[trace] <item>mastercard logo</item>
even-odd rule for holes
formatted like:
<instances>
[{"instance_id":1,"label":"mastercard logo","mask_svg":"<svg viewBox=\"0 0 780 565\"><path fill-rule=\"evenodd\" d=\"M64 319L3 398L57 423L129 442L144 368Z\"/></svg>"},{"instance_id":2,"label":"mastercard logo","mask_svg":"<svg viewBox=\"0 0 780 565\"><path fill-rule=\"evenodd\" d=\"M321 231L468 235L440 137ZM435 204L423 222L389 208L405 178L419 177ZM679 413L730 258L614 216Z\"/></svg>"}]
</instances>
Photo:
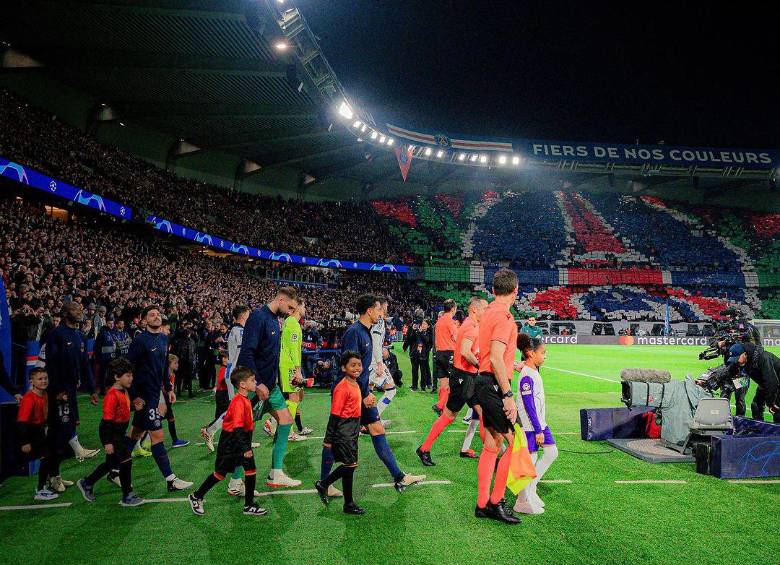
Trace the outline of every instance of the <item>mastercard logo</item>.
<instances>
[{"instance_id":1,"label":"mastercard logo","mask_svg":"<svg viewBox=\"0 0 780 565\"><path fill-rule=\"evenodd\" d=\"M620 336L619 340L619 344L621 345L630 346L635 344L635 340L633 336Z\"/></svg>"}]
</instances>

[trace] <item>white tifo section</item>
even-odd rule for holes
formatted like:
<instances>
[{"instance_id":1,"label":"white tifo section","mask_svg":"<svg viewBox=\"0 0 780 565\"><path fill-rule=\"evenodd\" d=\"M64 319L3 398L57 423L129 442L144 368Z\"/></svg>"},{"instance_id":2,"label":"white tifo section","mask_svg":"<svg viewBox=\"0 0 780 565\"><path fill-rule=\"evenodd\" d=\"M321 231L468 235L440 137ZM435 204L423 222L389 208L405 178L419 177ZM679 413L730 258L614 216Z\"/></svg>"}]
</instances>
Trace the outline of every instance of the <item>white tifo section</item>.
<instances>
[{"instance_id":1,"label":"white tifo section","mask_svg":"<svg viewBox=\"0 0 780 565\"><path fill-rule=\"evenodd\" d=\"M494 198L483 200L475 206L472 212L467 230L464 232L462 244L462 256L465 260L473 257L474 248L473 239L477 229L476 221L486 216L491 208L496 204L502 201L502 197L498 196Z\"/></svg>"},{"instance_id":2,"label":"white tifo section","mask_svg":"<svg viewBox=\"0 0 780 565\"><path fill-rule=\"evenodd\" d=\"M6 506L0 506L0 511L12 511L35 510L70 507L73 504L69 502L67 503L41 504L28 505Z\"/></svg>"}]
</instances>

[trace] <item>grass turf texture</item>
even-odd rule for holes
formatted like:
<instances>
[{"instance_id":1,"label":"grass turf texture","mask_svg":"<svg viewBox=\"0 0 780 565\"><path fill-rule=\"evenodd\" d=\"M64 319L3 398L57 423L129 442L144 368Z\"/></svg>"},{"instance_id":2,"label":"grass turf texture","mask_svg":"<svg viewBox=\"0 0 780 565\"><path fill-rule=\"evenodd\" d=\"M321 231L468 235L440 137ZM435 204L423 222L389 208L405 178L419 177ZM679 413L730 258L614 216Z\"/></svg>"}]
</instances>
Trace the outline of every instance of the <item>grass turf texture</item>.
<instances>
[{"instance_id":1,"label":"grass turf texture","mask_svg":"<svg viewBox=\"0 0 780 565\"><path fill-rule=\"evenodd\" d=\"M621 367L667 368L675 378L699 374L709 363L697 361L698 348L551 345L544 374L548 420L562 452L544 480L571 480L571 484L540 484L539 493L547 503L544 515L524 518L523 524L513 527L472 517L476 496L476 461L458 458L464 427L459 418L432 448L436 467L423 468L414 453L435 418L430 408L436 396L407 390L411 381L408 358L399 352L405 383L385 416L393 421L388 431L416 431L387 436L403 470L427 474L429 480L449 480L452 484L413 486L400 495L391 488L371 488L372 484L392 481L367 438L360 438L360 465L356 474L356 499L368 512L363 517L343 515L339 498L326 509L314 494L277 495L258 499L270 511L267 517L254 518L241 515L241 500L227 496L224 481L210 492L205 502L206 516L195 517L186 502L148 504L137 508L120 508L118 488L102 480L95 488L98 501L86 504L75 486L54 502L73 502L68 508L0 512L0 542L3 563L99 562L104 563L225 563L254 561L264 563L464 563L663 562L722 563L725 556L734 563L772 562L778 554L780 484L735 484L696 474L693 464L647 464L600 442L582 442L579 437L579 408L619 406L619 383L560 371L571 371L617 381ZM311 489L320 469L321 440L291 443L286 462L287 474L304 481L300 488ZM197 486L213 469L214 457L201 445L169 451L174 471ZM179 435L197 443L199 426L209 421L214 409L211 394L175 404ZM133 480L136 491L145 498L183 498L187 493L168 493L152 458L134 461ZM329 396L323 392L308 392L303 405L303 422L315 429L314 436L322 436L327 419ZM0 486L0 505L31 505L35 478L12 477ZM82 398L80 437L85 446L96 447L99 412ZM270 463L271 440L258 429L255 433L259 491ZM81 464L72 459L63 463L62 476L73 481L89 473L104 455ZM615 484L615 480L683 480L686 484ZM477 435L473 448L481 448ZM748 404L756 388L752 384Z\"/></svg>"}]
</instances>

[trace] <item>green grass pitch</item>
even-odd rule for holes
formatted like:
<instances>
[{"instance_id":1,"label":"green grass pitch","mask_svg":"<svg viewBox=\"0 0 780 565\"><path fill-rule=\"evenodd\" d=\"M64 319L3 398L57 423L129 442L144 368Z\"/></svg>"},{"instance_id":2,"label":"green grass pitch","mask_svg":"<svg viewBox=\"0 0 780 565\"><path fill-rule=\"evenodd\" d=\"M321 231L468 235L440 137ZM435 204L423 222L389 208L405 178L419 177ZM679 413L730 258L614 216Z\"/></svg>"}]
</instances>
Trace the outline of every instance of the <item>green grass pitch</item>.
<instances>
[{"instance_id":1,"label":"green grass pitch","mask_svg":"<svg viewBox=\"0 0 780 565\"><path fill-rule=\"evenodd\" d=\"M118 507L118 489L104 481L96 486L97 503L87 504L74 486L55 502L72 502L71 507L0 512L0 544L3 563L282 563L725 563L774 563L780 551L778 539L780 484L735 484L696 474L693 464L650 465L599 442L582 442L579 438L579 408L620 406L619 370L624 367L667 368L675 378L699 374L708 364L697 360L697 347L549 346L547 363L542 372L546 387L548 420L562 452L544 479L572 482L541 484L538 491L546 502L546 514L524 518L523 524L513 527L473 517L476 494L476 461L457 457L465 426L458 419L432 449L437 466L424 470L414 452L433 422L433 395L411 392L408 359L399 353L405 384L386 414L395 433L387 436L403 470L427 473L429 480L445 480L451 484L420 485L398 495L394 489L371 487L391 480L366 438L360 438L360 464L356 477L356 499L368 512L362 517L342 515L338 499L326 509L314 494L273 495L259 499L271 512L264 518L243 517L239 500L227 496L224 482L206 497L206 516L194 517L186 502L152 503L136 508ZM286 460L287 474L305 481L301 488L311 489L319 473L321 441L292 442ZM214 456L197 444L169 452L174 471L197 486L213 469ZM214 407L210 394L175 405L180 436L198 442L198 427L212 418ZM182 498L180 494L168 494L153 460L145 459L134 462L133 480L136 491L145 498ZM13 477L0 485L0 506L32 504L34 478ZM303 404L303 421L322 437L327 417L328 394L311 391ZM80 436L85 446L96 446L99 411L82 400ZM271 441L260 431L255 432L258 478L263 477L270 463ZM82 463L70 460L63 464L63 476L74 481L91 471L98 459ZM615 480L680 479L684 484L615 484Z\"/></svg>"}]
</instances>

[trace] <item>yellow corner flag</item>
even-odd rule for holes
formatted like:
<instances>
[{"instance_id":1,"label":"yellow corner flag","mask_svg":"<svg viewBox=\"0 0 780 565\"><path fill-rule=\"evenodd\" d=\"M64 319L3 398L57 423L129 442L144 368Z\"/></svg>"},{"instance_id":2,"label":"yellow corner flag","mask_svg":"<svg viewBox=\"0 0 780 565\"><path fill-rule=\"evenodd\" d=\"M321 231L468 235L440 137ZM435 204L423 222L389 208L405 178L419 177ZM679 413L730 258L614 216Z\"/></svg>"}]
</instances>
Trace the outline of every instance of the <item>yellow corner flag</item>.
<instances>
[{"instance_id":1,"label":"yellow corner flag","mask_svg":"<svg viewBox=\"0 0 780 565\"><path fill-rule=\"evenodd\" d=\"M517 494L529 485L532 480L537 476L536 470L531 458L525 434L522 428L516 423L514 426L514 442L513 442L507 486L513 494Z\"/></svg>"}]
</instances>

